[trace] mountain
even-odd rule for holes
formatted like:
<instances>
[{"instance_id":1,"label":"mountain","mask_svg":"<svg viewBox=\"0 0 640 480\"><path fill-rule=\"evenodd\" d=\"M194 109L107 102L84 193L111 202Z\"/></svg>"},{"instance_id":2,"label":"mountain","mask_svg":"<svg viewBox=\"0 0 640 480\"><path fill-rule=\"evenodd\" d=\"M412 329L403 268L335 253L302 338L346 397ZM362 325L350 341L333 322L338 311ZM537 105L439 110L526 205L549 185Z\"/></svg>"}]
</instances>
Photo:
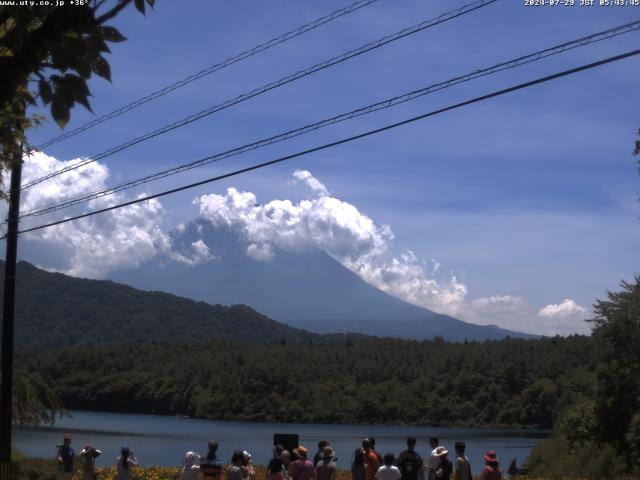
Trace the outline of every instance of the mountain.
<instances>
[{"instance_id":1,"label":"mountain","mask_svg":"<svg viewBox=\"0 0 640 480\"><path fill-rule=\"evenodd\" d=\"M282 342L295 343L327 341L331 339L277 322L244 305L225 306L208 304L160 292L147 292L109 281L81 279L41 270L27 262L22 261L17 264L16 291L15 339L18 349L47 349L74 346L114 345L147 342L161 342L203 344L215 339L242 340L264 343ZM0 261L0 274L4 274L5 263Z\"/></svg>"},{"instance_id":2,"label":"mountain","mask_svg":"<svg viewBox=\"0 0 640 480\"><path fill-rule=\"evenodd\" d=\"M246 255L247 244L231 229L216 227L204 220L195 220L173 235L175 247L186 252L194 242L202 239L215 256L214 260L196 265L187 265L173 261L154 261L134 270L113 272L109 278L143 289L164 291L210 303L245 304L269 316L289 325L319 333L338 332L357 332L372 335L416 339L431 339L438 335L450 341L499 339L507 336L529 338L534 336L502 329L496 326L483 326L472 324L410 304L389 295L372 286L323 251L277 252L270 261L258 261Z\"/></svg>"}]
</instances>

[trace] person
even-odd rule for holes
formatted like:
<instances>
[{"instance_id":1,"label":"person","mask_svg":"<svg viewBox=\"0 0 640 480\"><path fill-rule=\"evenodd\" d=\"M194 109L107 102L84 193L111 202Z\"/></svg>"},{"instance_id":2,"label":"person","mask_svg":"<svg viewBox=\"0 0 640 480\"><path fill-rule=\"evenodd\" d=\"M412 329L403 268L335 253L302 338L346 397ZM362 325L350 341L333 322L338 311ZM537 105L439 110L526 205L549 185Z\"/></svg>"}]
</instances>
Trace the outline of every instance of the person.
<instances>
[{"instance_id":1,"label":"person","mask_svg":"<svg viewBox=\"0 0 640 480\"><path fill-rule=\"evenodd\" d=\"M121 448L121 456L116 459L117 473L116 480L133 480L133 473L132 468L138 466L138 463L133 453L128 446L124 445Z\"/></svg>"},{"instance_id":2,"label":"person","mask_svg":"<svg viewBox=\"0 0 640 480\"><path fill-rule=\"evenodd\" d=\"M397 480L401 479L401 473L399 469L394 464L395 459L393 453L386 453L383 458L384 463L377 471L375 475L375 480Z\"/></svg>"},{"instance_id":3,"label":"person","mask_svg":"<svg viewBox=\"0 0 640 480\"><path fill-rule=\"evenodd\" d=\"M227 474L227 480L244 480L242 467L244 460L244 456L243 451L237 450L232 453L231 463L227 469L226 476Z\"/></svg>"},{"instance_id":4,"label":"person","mask_svg":"<svg viewBox=\"0 0 640 480\"><path fill-rule=\"evenodd\" d=\"M74 460L75 454L74 450L71 446L71 438L69 433L65 433L63 437L63 442L60 446L58 444L57 459L58 464L56 472L56 480L70 480L73 475L74 469Z\"/></svg>"},{"instance_id":5,"label":"person","mask_svg":"<svg viewBox=\"0 0 640 480\"><path fill-rule=\"evenodd\" d=\"M383 464L383 459L381 455L376 451L375 447L376 443L376 439L373 437L369 437L370 447L371 451L373 451L376 455L378 460L378 464L381 465Z\"/></svg>"},{"instance_id":6,"label":"person","mask_svg":"<svg viewBox=\"0 0 640 480\"><path fill-rule=\"evenodd\" d=\"M273 456L268 465L266 471L266 480L285 480L285 473L281 457L282 452L284 451L284 447L280 444L278 444L273 446Z\"/></svg>"},{"instance_id":7,"label":"person","mask_svg":"<svg viewBox=\"0 0 640 480\"><path fill-rule=\"evenodd\" d=\"M251 454L246 450L242 452L243 454L242 470L243 478L250 480L255 480L256 473L251 458Z\"/></svg>"},{"instance_id":8,"label":"person","mask_svg":"<svg viewBox=\"0 0 640 480\"><path fill-rule=\"evenodd\" d=\"M318 449L314 456L313 463L315 466L324 456L324 448L330 444L327 440L322 440L318 442Z\"/></svg>"},{"instance_id":9,"label":"person","mask_svg":"<svg viewBox=\"0 0 640 480\"><path fill-rule=\"evenodd\" d=\"M376 452L371 449L370 439L366 438L362 440L362 447L365 453L365 460L367 480L375 480L375 475L380 467L380 464Z\"/></svg>"},{"instance_id":10,"label":"person","mask_svg":"<svg viewBox=\"0 0 640 480\"><path fill-rule=\"evenodd\" d=\"M357 448L354 453L351 469L352 480L367 480L366 473L365 453L363 448Z\"/></svg>"},{"instance_id":11,"label":"person","mask_svg":"<svg viewBox=\"0 0 640 480\"><path fill-rule=\"evenodd\" d=\"M420 455L415 451L416 441L415 437L407 437L407 449L401 452L398 458L398 465L402 476L402 480L418 480L419 474L423 466L423 461Z\"/></svg>"},{"instance_id":12,"label":"person","mask_svg":"<svg viewBox=\"0 0 640 480\"><path fill-rule=\"evenodd\" d=\"M435 479L440 480L450 480L451 475L453 467L452 468L452 463L448 458L448 450L442 446L438 446L435 450L435 454L438 458L438 464L434 471L434 475Z\"/></svg>"},{"instance_id":13,"label":"person","mask_svg":"<svg viewBox=\"0 0 640 480\"><path fill-rule=\"evenodd\" d=\"M503 476L502 470L500 469L496 451L490 450L484 455L485 465L481 473L481 480L502 480Z\"/></svg>"},{"instance_id":14,"label":"person","mask_svg":"<svg viewBox=\"0 0 640 480\"><path fill-rule=\"evenodd\" d=\"M95 465L95 461L98 456L102 453L100 450L96 449L89 444L86 444L83 450L79 454L83 459L82 476L82 480L96 480L97 476Z\"/></svg>"},{"instance_id":15,"label":"person","mask_svg":"<svg viewBox=\"0 0 640 480\"><path fill-rule=\"evenodd\" d=\"M434 480L435 476L435 470L439 463L439 457L434 453L439 445L439 439L433 436L429 438L429 444L431 448L431 452L428 463L427 468L427 480Z\"/></svg>"},{"instance_id":16,"label":"person","mask_svg":"<svg viewBox=\"0 0 640 480\"><path fill-rule=\"evenodd\" d=\"M200 461L200 470L203 480L219 480L222 475L222 462L217 458L218 444L215 440L209 440L207 447L207 454L205 458Z\"/></svg>"},{"instance_id":17,"label":"person","mask_svg":"<svg viewBox=\"0 0 640 480\"><path fill-rule=\"evenodd\" d=\"M291 463L291 454L288 450L284 449L280 455L280 458L282 462L283 472L283 474L285 478L285 480L290 480L289 473L289 471Z\"/></svg>"},{"instance_id":18,"label":"person","mask_svg":"<svg viewBox=\"0 0 640 480\"><path fill-rule=\"evenodd\" d=\"M465 456L465 452L466 446L464 442L460 441L455 443L455 455L456 453L454 480L472 480L471 468L469 459Z\"/></svg>"},{"instance_id":19,"label":"person","mask_svg":"<svg viewBox=\"0 0 640 480\"><path fill-rule=\"evenodd\" d=\"M200 469L199 465L200 461L200 456L197 452L189 451L185 453L183 461L183 467L180 473L180 480L199 480L199 473Z\"/></svg>"},{"instance_id":20,"label":"person","mask_svg":"<svg viewBox=\"0 0 640 480\"><path fill-rule=\"evenodd\" d=\"M316 472L312 461L307 458L308 451L304 446L300 445L293 450L294 460L290 465L289 470L289 475L292 480L316 480Z\"/></svg>"},{"instance_id":21,"label":"person","mask_svg":"<svg viewBox=\"0 0 640 480\"><path fill-rule=\"evenodd\" d=\"M323 457L317 462L316 467L316 474L317 480L336 480L337 468L335 461L335 454L333 450L330 445L326 445L323 449Z\"/></svg>"}]
</instances>

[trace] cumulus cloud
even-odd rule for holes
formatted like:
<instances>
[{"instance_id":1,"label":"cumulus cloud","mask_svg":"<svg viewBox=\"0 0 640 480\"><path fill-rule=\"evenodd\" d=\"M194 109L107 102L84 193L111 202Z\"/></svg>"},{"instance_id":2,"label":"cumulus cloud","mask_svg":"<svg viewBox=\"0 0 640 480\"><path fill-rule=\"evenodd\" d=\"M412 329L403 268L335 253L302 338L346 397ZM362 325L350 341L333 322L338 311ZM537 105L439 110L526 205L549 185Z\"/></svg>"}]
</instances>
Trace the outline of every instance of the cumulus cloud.
<instances>
[{"instance_id":1,"label":"cumulus cloud","mask_svg":"<svg viewBox=\"0 0 640 480\"><path fill-rule=\"evenodd\" d=\"M187 251L180 251L174 248L172 252L169 255L170 258L178 262L185 264L189 266L194 266L219 258L212 254L209 248L203 240L200 239L191 243ZM179 232L184 231L185 226L181 224L175 229Z\"/></svg>"},{"instance_id":2,"label":"cumulus cloud","mask_svg":"<svg viewBox=\"0 0 640 480\"><path fill-rule=\"evenodd\" d=\"M109 271L121 268L136 268L161 253L175 259L180 259L178 254L171 251L171 238L164 230L165 209L156 199L101 214L29 233L24 235L24 240L34 245L64 251L67 257L62 267L57 269L70 275L93 278L103 278ZM108 168L97 161L84 167L52 178L22 192L21 211L25 212L105 188L109 173ZM80 160L60 161L41 152L36 152L24 159L23 178L25 182L41 177L45 174L76 163ZM127 199L122 193L89 202L88 206L63 211L66 216L109 206ZM183 257L184 262L194 264L210 257L205 245L195 244L190 256ZM22 227L36 226L55 219L65 218L61 213L25 218L21 223Z\"/></svg>"},{"instance_id":3,"label":"cumulus cloud","mask_svg":"<svg viewBox=\"0 0 640 480\"><path fill-rule=\"evenodd\" d=\"M542 317L551 318L557 317L562 318L578 315L584 315L587 311L585 308L577 304L574 300L568 298L563 300L560 304L549 304L539 310L538 315Z\"/></svg>"},{"instance_id":4,"label":"cumulus cloud","mask_svg":"<svg viewBox=\"0 0 640 480\"><path fill-rule=\"evenodd\" d=\"M274 256L274 249L293 251L312 249L324 250L368 282L386 292L415 304L443 312L455 314L461 310L468 289L453 276L441 278L428 276L425 263L417 259L411 251L396 251L393 240L395 236L387 225L378 226L372 219L360 211L353 205L330 196L327 188L307 171L295 171L294 177L308 186L313 196L297 203L287 200L274 200L260 205L254 193L229 188L225 195L214 194L199 196L194 202L199 208L201 216L217 226L224 226L239 232L248 244L247 255L261 261L268 261Z\"/></svg>"},{"instance_id":5,"label":"cumulus cloud","mask_svg":"<svg viewBox=\"0 0 640 480\"><path fill-rule=\"evenodd\" d=\"M202 195L194 200L201 217L215 225L229 228L240 234L246 243L246 255L257 261L268 262L281 250L294 251L322 249L371 285L407 302L479 324L493 323L503 327L538 333L570 333L581 329L578 316L586 313L585 309L568 298L559 304L548 305L537 311L518 295L502 294L470 299L467 286L451 273L447 273L438 262L421 260L409 250L398 247L390 226L378 224L355 206L332 196L329 189L307 170L296 170L292 178L308 188L308 197L298 202L276 199L260 205L253 193L230 188L223 194ZM180 223L170 235L165 221L166 211L160 202L153 200L27 234L23 239L64 259L62 266L42 265L76 276L99 278L116 269L136 268L155 258L168 259L192 266L216 259L206 243L197 237L203 232L201 223L195 231L196 239L176 241L187 226ZM97 161L85 167L54 178L24 191L22 197L22 212L105 188L109 176L109 169ZM63 162L39 152L25 159L24 182L79 161ZM124 193L91 201L86 207L75 207L67 215L109 206L127 199ZM57 215L29 218L21 223L24 228L62 217Z\"/></svg>"},{"instance_id":6,"label":"cumulus cloud","mask_svg":"<svg viewBox=\"0 0 640 480\"><path fill-rule=\"evenodd\" d=\"M308 187L310 195L297 203L287 199L259 203L253 193L230 188L223 194L202 195L194 200L202 217L216 226L228 228L238 232L247 244L246 254L257 261L266 262L271 260L278 250L293 251L320 249L328 253L371 285L410 303L479 324L496 324L502 327L535 333L563 334L587 329L572 317L550 319L536 314L536 310L518 295L502 294L470 299L467 286L453 274L444 272L440 264L434 260L427 262L419 259L409 250L397 246L390 226L377 224L355 206L330 195L328 188L308 171L298 170L293 173L294 179Z\"/></svg>"},{"instance_id":7,"label":"cumulus cloud","mask_svg":"<svg viewBox=\"0 0 640 480\"><path fill-rule=\"evenodd\" d=\"M296 170L293 174L294 178L304 183L312 190L319 193L328 196L329 192L325 185L312 175L309 171L305 170Z\"/></svg>"}]
</instances>

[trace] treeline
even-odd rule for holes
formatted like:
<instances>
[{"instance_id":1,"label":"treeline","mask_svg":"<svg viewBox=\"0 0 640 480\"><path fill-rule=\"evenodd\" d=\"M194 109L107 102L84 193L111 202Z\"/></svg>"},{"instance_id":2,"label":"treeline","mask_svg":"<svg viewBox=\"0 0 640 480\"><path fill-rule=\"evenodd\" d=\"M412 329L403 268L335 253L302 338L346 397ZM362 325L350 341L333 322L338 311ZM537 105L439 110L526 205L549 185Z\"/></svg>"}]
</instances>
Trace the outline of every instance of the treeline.
<instances>
[{"instance_id":1,"label":"treeline","mask_svg":"<svg viewBox=\"0 0 640 480\"><path fill-rule=\"evenodd\" d=\"M588 397L593 384L596 362L591 337L574 336L536 340L506 339L502 341L451 344L440 340L420 342L388 339L354 340L348 339L341 344L326 345L253 344L216 341L203 346L158 344L88 348L75 347L52 352L42 351L20 354L17 364L22 368L46 378L67 408L182 415L211 419L339 423L373 423L451 425L489 425L551 427L554 419L565 407Z\"/></svg>"},{"instance_id":2,"label":"treeline","mask_svg":"<svg viewBox=\"0 0 640 480\"><path fill-rule=\"evenodd\" d=\"M598 301L594 306L595 317L593 321L591 350L598 363L593 376L593 386L588 390L589 394L578 399L556 418L554 435L537 446L529 457L528 464L536 475L548 478L640 479L640 276L636 276L633 283L621 282L621 291L608 293L607 299Z\"/></svg>"}]
</instances>

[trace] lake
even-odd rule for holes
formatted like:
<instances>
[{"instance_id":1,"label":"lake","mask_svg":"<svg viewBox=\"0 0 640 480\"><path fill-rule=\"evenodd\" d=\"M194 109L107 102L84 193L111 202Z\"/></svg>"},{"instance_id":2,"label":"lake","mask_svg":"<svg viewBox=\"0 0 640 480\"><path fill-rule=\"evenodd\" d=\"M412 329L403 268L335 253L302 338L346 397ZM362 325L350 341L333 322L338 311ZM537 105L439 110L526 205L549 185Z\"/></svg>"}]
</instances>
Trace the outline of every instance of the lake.
<instances>
[{"instance_id":1,"label":"lake","mask_svg":"<svg viewBox=\"0 0 640 480\"><path fill-rule=\"evenodd\" d=\"M255 463L266 464L270 458L274 433L296 433L300 435L300 443L308 448L311 454L315 453L318 440L328 439L337 454L339 468L349 468L353 452L365 437L376 437L376 450L382 453L392 452L396 455L405 448L407 435L418 438L417 450L424 458L428 452L427 437L436 435L450 451L450 458L454 457L453 444L460 439L467 444L467 452L474 472L479 472L483 465L482 456L489 449L496 450L505 470L512 458L517 457L519 465L524 461L533 447L548 435L548 431L515 429L345 425L266 423L214 421L165 416L78 411L72 411L71 416L57 420L55 426L23 429L16 429L13 436L14 448L30 456L54 458L64 432L71 433L73 446L78 453L87 442L105 452L96 462L101 466L113 464L122 444L127 444L135 453L142 465L179 466L185 452L191 450L205 454L208 439L216 439L220 444L219 455L225 462L229 461L232 452L237 449L250 451Z\"/></svg>"}]
</instances>

